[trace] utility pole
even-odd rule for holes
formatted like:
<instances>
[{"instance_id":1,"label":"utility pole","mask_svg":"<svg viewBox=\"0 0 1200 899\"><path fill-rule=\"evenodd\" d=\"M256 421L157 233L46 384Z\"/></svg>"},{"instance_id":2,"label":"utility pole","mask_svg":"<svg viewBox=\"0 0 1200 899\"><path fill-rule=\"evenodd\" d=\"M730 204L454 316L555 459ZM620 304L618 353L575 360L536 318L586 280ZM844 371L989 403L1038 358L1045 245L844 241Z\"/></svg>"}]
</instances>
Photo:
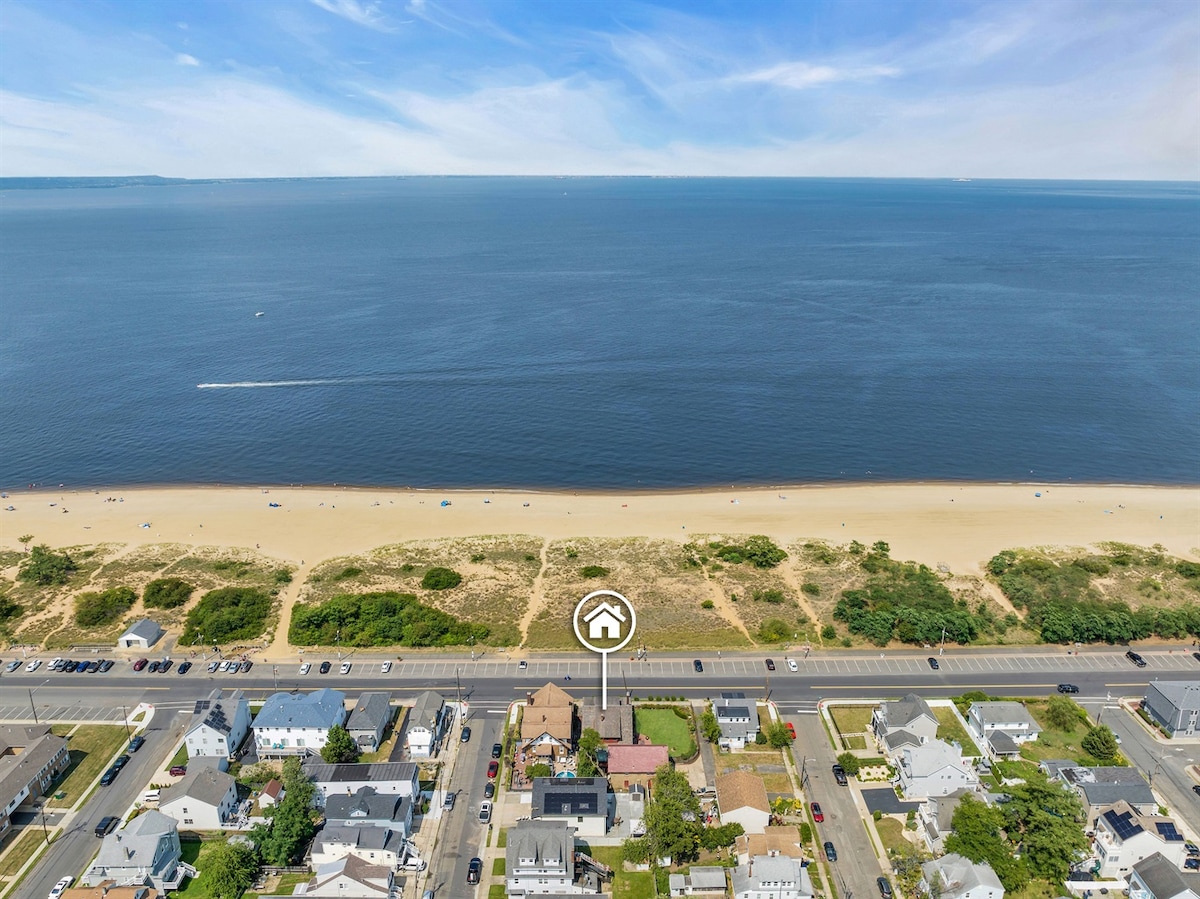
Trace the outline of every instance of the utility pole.
<instances>
[{"instance_id":1,"label":"utility pole","mask_svg":"<svg viewBox=\"0 0 1200 899\"><path fill-rule=\"evenodd\" d=\"M127 732L127 738L132 739L132 735L129 726L127 711L127 707L124 705L122 705L121 710L122 710L123 720L124 725Z\"/></svg>"},{"instance_id":2,"label":"utility pole","mask_svg":"<svg viewBox=\"0 0 1200 899\"><path fill-rule=\"evenodd\" d=\"M34 693L43 686L50 682L50 678L41 683L37 688L28 688L31 710L34 720L36 726L39 722L33 697Z\"/></svg>"},{"instance_id":3,"label":"utility pole","mask_svg":"<svg viewBox=\"0 0 1200 899\"><path fill-rule=\"evenodd\" d=\"M941 644L939 650L939 656L944 655L944 649L946 634L946 629L944 626L942 630L942 635Z\"/></svg>"},{"instance_id":4,"label":"utility pole","mask_svg":"<svg viewBox=\"0 0 1200 899\"><path fill-rule=\"evenodd\" d=\"M275 692L278 692L278 665L273 665L273 670L274 686Z\"/></svg>"}]
</instances>

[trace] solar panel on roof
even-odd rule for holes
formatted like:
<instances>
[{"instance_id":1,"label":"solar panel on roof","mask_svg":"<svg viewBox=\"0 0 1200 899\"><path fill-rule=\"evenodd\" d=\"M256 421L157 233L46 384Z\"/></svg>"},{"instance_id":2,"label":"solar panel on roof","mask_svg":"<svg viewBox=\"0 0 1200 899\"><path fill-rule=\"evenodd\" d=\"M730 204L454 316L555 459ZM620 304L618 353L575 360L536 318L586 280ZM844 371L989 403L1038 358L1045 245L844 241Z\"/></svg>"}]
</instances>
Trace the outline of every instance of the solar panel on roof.
<instances>
[{"instance_id":1,"label":"solar panel on roof","mask_svg":"<svg viewBox=\"0 0 1200 899\"><path fill-rule=\"evenodd\" d=\"M1117 836L1123 840L1127 839L1143 831L1141 825L1133 820L1132 812L1128 812L1118 815L1112 811L1108 811L1104 816Z\"/></svg>"},{"instance_id":2,"label":"solar panel on roof","mask_svg":"<svg viewBox=\"0 0 1200 899\"><path fill-rule=\"evenodd\" d=\"M1156 829L1161 837L1167 841L1178 841L1182 842L1184 838L1176 828L1174 822L1169 821L1167 822L1156 822Z\"/></svg>"},{"instance_id":3,"label":"solar panel on roof","mask_svg":"<svg viewBox=\"0 0 1200 899\"><path fill-rule=\"evenodd\" d=\"M197 700L194 709L194 714L198 714L206 710L210 707L211 703L209 700Z\"/></svg>"}]
</instances>

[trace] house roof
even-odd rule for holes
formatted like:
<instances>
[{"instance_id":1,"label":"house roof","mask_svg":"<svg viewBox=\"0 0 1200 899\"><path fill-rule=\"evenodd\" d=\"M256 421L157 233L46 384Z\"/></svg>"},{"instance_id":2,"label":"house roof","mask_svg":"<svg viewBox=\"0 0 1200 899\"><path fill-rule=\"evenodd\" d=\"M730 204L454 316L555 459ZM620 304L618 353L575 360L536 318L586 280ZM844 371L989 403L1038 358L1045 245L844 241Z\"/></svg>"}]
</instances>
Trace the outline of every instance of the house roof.
<instances>
[{"instance_id":1,"label":"house roof","mask_svg":"<svg viewBox=\"0 0 1200 899\"><path fill-rule=\"evenodd\" d=\"M709 891L724 891L726 887L726 879L725 868L717 866L694 866L689 869L689 874L674 874L668 875L673 896L676 889L683 889L689 886L694 889Z\"/></svg>"},{"instance_id":2,"label":"house roof","mask_svg":"<svg viewBox=\"0 0 1200 899\"><path fill-rule=\"evenodd\" d=\"M240 703L245 702L244 693L240 690L234 690L228 697L222 698L219 689L212 694L212 698L207 703L197 702L199 719L189 729L189 733L199 727L206 726L226 736L231 733L233 721L236 716ZM207 705L206 709L201 707Z\"/></svg>"},{"instance_id":3,"label":"house roof","mask_svg":"<svg viewBox=\"0 0 1200 899\"><path fill-rule=\"evenodd\" d=\"M660 766L669 763L669 749L665 746L646 744L636 745L616 745L608 747L608 771L610 775L619 774L653 774Z\"/></svg>"},{"instance_id":4,"label":"house roof","mask_svg":"<svg viewBox=\"0 0 1200 899\"><path fill-rule=\"evenodd\" d=\"M749 807L769 813L770 808L762 777L743 771L736 771L716 777L716 790L718 805L723 814L745 807Z\"/></svg>"},{"instance_id":5,"label":"house roof","mask_svg":"<svg viewBox=\"0 0 1200 899\"><path fill-rule=\"evenodd\" d=\"M546 732L560 741L569 742L572 736L573 718L572 706L561 707L527 706L522 713L521 738L526 740L537 738Z\"/></svg>"},{"instance_id":6,"label":"house roof","mask_svg":"<svg viewBox=\"0 0 1200 899\"><path fill-rule=\"evenodd\" d=\"M911 777L926 777L948 766L964 771L961 752L958 748L938 739L923 745L904 749L903 754Z\"/></svg>"},{"instance_id":7,"label":"house roof","mask_svg":"<svg viewBox=\"0 0 1200 899\"><path fill-rule=\"evenodd\" d=\"M1120 801L1099 813L1097 821L1103 820L1108 829L1122 842L1144 832L1150 834L1165 843L1184 842L1184 838L1172 818L1155 815L1142 815L1127 802Z\"/></svg>"},{"instance_id":8,"label":"house roof","mask_svg":"<svg viewBox=\"0 0 1200 899\"><path fill-rule=\"evenodd\" d=\"M751 718L751 708L747 705L719 705L715 707L715 716L718 722L738 718L744 719Z\"/></svg>"},{"instance_id":9,"label":"house roof","mask_svg":"<svg viewBox=\"0 0 1200 899\"><path fill-rule=\"evenodd\" d=\"M986 862L975 863L957 854L950 854L923 864L922 869L928 882L939 874L943 885L941 894L944 899L952 899L980 886L996 891L1002 896L1004 892L1004 888L992 868Z\"/></svg>"},{"instance_id":10,"label":"house roof","mask_svg":"<svg viewBox=\"0 0 1200 899\"><path fill-rule=\"evenodd\" d=\"M419 766L410 762L361 763L325 763L316 755L302 761L302 770L311 780L321 783L359 783L413 782L417 780Z\"/></svg>"},{"instance_id":11,"label":"house roof","mask_svg":"<svg viewBox=\"0 0 1200 899\"><path fill-rule=\"evenodd\" d=\"M905 728L921 718L927 718L936 723L936 717L928 704L922 697L910 692L899 700L881 704L888 729Z\"/></svg>"},{"instance_id":12,"label":"house roof","mask_svg":"<svg viewBox=\"0 0 1200 899\"><path fill-rule=\"evenodd\" d=\"M963 797L971 792L964 788L960 788L943 797L931 797L928 801L935 811L935 817L939 834L944 834L950 832L953 815L961 803Z\"/></svg>"},{"instance_id":13,"label":"house roof","mask_svg":"<svg viewBox=\"0 0 1200 899\"><path fill-rule=\"evenodd\" d=\"M1123 801L1133 806L1156 806L1157 802L1147 782L1141 773L1135 768L1114 766L1092 767L1069 766L1058 769L1058 774L1061 779L1080 790L1089 806L1097 808Z\"/></svg>"},{"instance_id":14,"label":"house roof","mask_svg":"<svg viewBox=\"0 0 1200 899\"><path fill-rule=\"evenodd\" d=\"M540 867L545 863L561 864L564 869L573 867L573 856L574 848L573 829L565 821L528 819L519 822L508 831L506 854L506 872L510 875L521 870L520 859L533 859L535 865Z\"/></svg>"},{"instance_id":15,"label":"house roof","mask_svg":"<svg viewBox=\"0 0 1200 899\"><path fill-rule=\"evenodd\" d=\"M358 731L377 733L383 729L391 720L392 710L390 703L390 694L385 692L368 692L360 695L357 703L348 720L347 729L352 735Z\"/></svg>"},{"instance_id":16,"label":"house roof","mask_svg":"<svg viewBox=\"0 0 1200 899\"><path fill-rule=\"evenodd\" d=\"M552 682L547 682L544 686L532 694L527 701L527 706L548 707L572 707L575 699Z\"/></svg>"},{"instance_id":17,"label":"house roof","mask_svg":"<svg viewBox=\"0 0 1200 899\"><path fill-rule=\"evenodd\" d=\"M383 821L401 821L405 817L403 809L405 798L395 794L379 794L373 787L363 786L351 795L339 795L326 797L325 816L327 820Z\"/></svg>"},{"instance_id":18,"label":"house roof","mask_svg":"<svg viewBox=\"0 0 1200 899\"><path fill-rule=\"evenodd\" d=\"M162 790L159 805L163 808L182 799L191 799L212 806L219 806L228 795L231 788L235 788L236 779L232 776L213 767L204 767L197 770L191 770L178 782Z\"/></svg>"},{"instance_id":19,"label":"house roof","mask_svg":"<svg viewBox=\"0 0 1200 899\"><path fill-rule=\"evenodd\" d=\"M410 730L415 726L423 727L432 731L436 727L439 715L445 703L441 695L433 691L424 691L414 699L414 704L408 719L408 726Z\"/></svg>"},{"instance_id":20,"label":"house roof","mask_svg":"<svg viewBox=\"0 0 1200 899\"><path fill-rule=\"evenodd\" d=\"M1010 754L1019 752L1020 747L1007 732L997 730L991 733L988 738L988 742L996 754Z\"/></svg>"},{"instance_id":21,"label":"house roof","mask_svg":"<svg viewBox=\"0 0 1200 899\"><path fill-rule=\"evenodd\" d=\"M60 899L155 899L157 892L156 888L143 885L127 886L117 886L115 880L109 879L91 887L84 885L69 888L62 892Z\"/></svg>"},{"instance_id":22,"label":"house roof","mask_svg":"<svg viewBox=\"0 0 1200 899\"><path fill-rule=\"evenodd\" d=\"M633 716L632 706L621 702L615 705L611 705L605 710L601 709L598 701L594 698L587 698L580 705L581 729L594 729L604 741L618 741L622 743L632 743L634 739Z\"/></svg>"},{"instance_id":23,"label":"house roof","mask_svg":"<svg viewBox=\"0 0 1200 899\"><path fill-rule=\"evenodd\" d=\"M1032 731L1040 731L1040 727L1036 723L1023 703L1008 701L980 701L973 703L969 710L969 714L973 713L984 726L995 726L1005 724L1020 724Z\"/></svg>"},{"instance_id":24,"label":"house roof","mask_svg":"<svg viewBox=\"0 0 1200 899\"><path fill-rule=\"evenodd\" d=\"M883 736L883 742L888 749L894 751L902 748L906 746L917 746L921 745L921 741L920 737L905 729L890 730Z\"/></svg>"},{"instance_id":25,"label":"house roof","mask_svg":"<svg viewBox=\"0 0 1200 899\"><path fill-rule=\"evenodd\" d=\"M132 625L121 635L120 640L124 640L131 637L135 637L147 640L151 644L155 642L163 635L164 629L151 619L145 618Z\"/></svg>"},{"instance_id":26,"label":"house roof","mask_svg":"<svg viewBox=\"0 0 1200 899\"><path fill-rule=\"evenodd\" d=\"M326 846L347 845L357 848L390 851L401 853L404 841L402 835L386 827L331 824L327 824L316 836L316 841Z\"/></svg>"},{"instance_id":27,"label":"house roof","mask_svg":"<svg viewBox=\"0 0 1200 899\"><path fill-rule=\"evenodd\" d=\"M1184 711L1200 710L1200 681L1156 681L1149 685L1177 709Z\"/></svg>"},{"instance_id":28,"label":"house roof","mask_svg":"<svg viewBox=\"0 0 1200 899\"><path fill-rule=\"evenodd\" d=\"M281 781L273 778L264 786L261 792L266 795L276 799L283 793L283 786Z\"/></svg>"},{"instance_id":29,"label":"house roof","mask_svg":"<svg viewBox=\"0 0 1200 899\"><path fill-rule=\"evenodd\" d=\"M342 876L378 893L382 897L387 897L390 891L386 885L392 882L392 872L388 866L373 865L357 856L348 855L340 859L317 866L316 874L309 883L306 895L320 895L323 887Z\"/></svg>"},{"instance_id":30,"label":"house roof","mask_svg":"<svg viewBox=\"0 0 1200 899\"><path fill-rule=\"evenodd\" d=\"M67 745L66 738L53 735L49 723L29 726L17 725L0 725L0 807L7 805L10 800L28 786L45 766L64 750Z\"/></svg>"},{"instance_id":31,"label":"house roof","mask_svg":"<svg viewBox=\"0 0 1200 899\"><path fill-rule=\"evenodd\" d=\"M802 866L799 860L785 856L772 856L758 855L750 858L747 864L739 865L732 870L731 874L734 896L749 892L763 890L763 884L796 883L798 894L811 896L813 891L807 868Z\"/></svg>"},{"instance_id":32,"label":"house roof","mask_svg":"<svg viewBox=\"0 0 1200 899\"><path fill-rule=\"evenodd\" d=\"M155 810L150 810L139 815L124 826L104 837L100 850L92 866L106 869L117 868L144 867L148 870L153 870L160 841L166 835L177 833L178 825L174 818Z\"/></svg>"},{"instance_id":33,"label":"house roof","mask_svg":"<svg viewBox=\"0 0 1200 899\"><path fill-rule=\"evenodd\" d=\"M799 834L796 826L767 825L761 833L743 834L737 837L736 844L738 856L762 856L774 854L783 855L798 859L803 857L803 849L799 841Z\"/></svg>"},{"instance_id":34,"label":"house roof","mask_svg":"<svg viewBox=\"0 0 1200 899\"><path fill-rule=\"evenodd\" d=\"M1153 899L1172 899L1188 890L1189 886L1175 864L1157 852L1133 865L1133 869L1141 880L1153 895Z\"/></svg>"},{"instance_id":35,"label":"house roof","mask_svg":"<svg viewBox=\"0 0 1200 899\"><path fill-rule=\"evenodd\" d=\"M538 778L533 779L531 817L536 818L551 816L607 816L608 806L608 782L606 778Z\"/></svg>"},{"instance_id":36,"label":"house roof","mask_svg":"<svg viewBox=\"0 0 1200 899\"><path fill-rule=\"evenodd\" d=\"M323 688L310 693L275 693L267 699L253 723L256 729L269 728L300 728L326 731L334 725L341 724L346 720L345 694L339 691Z\"/></svg>"}]
</instances>

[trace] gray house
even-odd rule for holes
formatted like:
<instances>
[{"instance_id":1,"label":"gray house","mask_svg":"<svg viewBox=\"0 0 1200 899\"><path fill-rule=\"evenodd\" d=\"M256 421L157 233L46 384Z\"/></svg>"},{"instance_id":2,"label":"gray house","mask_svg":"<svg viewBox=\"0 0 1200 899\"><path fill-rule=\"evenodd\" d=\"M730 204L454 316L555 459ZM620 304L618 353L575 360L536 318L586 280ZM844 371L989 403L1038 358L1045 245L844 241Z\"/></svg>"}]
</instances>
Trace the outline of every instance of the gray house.
<instances>
[{"instance_id":1,"label":"gray house","mask_svg":"<svg viewBox=\"0 0 1200 899\"><path fill-rule=\"evenodd\" d=\"M575 847L572 828L564 821L522 820L509 831L505 857L505 884L508 897L520 897L537 894L575 894L590 891L575 882Z\"/></svg>"},{"instance_id":2,"label":"gray house","mask_svg":"<svg viewBox=\"0 0 1200 899\"><path fill-rule=\"evenodd\" d=\"M1125 802L1142 814L1152 814L1158 809L1158 804L1145 778L1136 768L1111 766L1099 767L1082 767L1070 760L1046 760L1040 766L1051 780L1058 778L1080 797L1087 816L1087 829L1095 829L1095 820L1101 810L1121 801Z\"/></svg>"},{"instance_id":3,"label":"gray house","mask_svg":"<svg viewBox=\"0 0 1200 899\"><path fill-rule=\"evenodd\" d=\"M325 817L328 826L382 827L396 832L402 837L406 837L412 830L413 807L411 798L394 794L380 794L372 787L361 787L353 795L328 796L325 806Z\"/></svg>"},{"instance_id":4,"label":"gray house","mask_svg":"<svg viewBox=\"0 0 1200 899\"><path fill-rule=\"evenodd\" d=\"M201 767L190 771L178 783L162 789L159 802L159 811L170 816L185 827L204 830L216 830L227 824L234 816L238 806L236 781L234 777L212 767Z\"/></svg>"},{"instance_id":5,"label":"gray house","mask_svg":"<svg viewBox=\"0 0 1200 899\"><path fill-rule=\"evenodd\" d=\"M434 747L438 742L450 718L450 714L441 695L433 691L425 691L416 697L405 727L405 737L410 753L413 757L427 757L432 755Z\"/></svg>"},{"instance_id":6,"label":"gray house","mask_svg":"<svg viewBox=\"0 0 1200 899\"><path fill-rule=\"evenodd\" d=\"M872 716L871 729L889 758L906 746L918 746L936 739L938 724L937 718L926 701L914 693L909 693L899 700L881 703Z\"/></svg>"},{"instance_id":7,"label":"gray house","mask_svg":"<svg viewBox=\"0 0 1200 899\"><path fill-rule=\"evenodd\" d=\"M758 733L758 718L757 709L753 701L747 701L744 692L727 692L721 694L721 699L714 703L714 713L721 732L719 745L728 750L739 750L744 748L747 743L754 743Z\"/></svg>"},{"instance_id":8,"label":"gray house","mask_svg":"<svg viewBox=\"0 0 1200 899\"><path fill-rule=\"evenodd\" d=\"M346 728L362 752L371 752L377 749L383 739L383 734L390 723L395 712L390 703L390 694L385 692L368 692L361 695L348 720Z\"/></svg>"},{"instance_id":9,"label":"gray house","mask_svg":"<svg viewBox=\"0 0 1200 899\"><path fill-rule=\"evenodd\" d=\"M1197 875L1182 875L1178 867L1158 853L1135 863L1129 877L1129 899L1200 899L1197 893Z\"/></svg>"},{"instance_id":10,"label":"gray house","mask_svg":"<svg viewBox=\"0 0 1200 899\"><path fill-rule=\"evenodd\" d=\"M1142 707L1149 716L1166 730L1172 737L1181 736L1191 737L1196 735L1200 724L1200 681L1155 681L1148 684Z\"/></svg>"},{"instance_id":11,"label":"gray house","mask_svg":"<svg viewBox=\"0 0 1200 899\"><path fill-rule=\"evenodd\" d=\"M139 621L133 625L118 638L118 648L127 648L148 649L152 646L164 635L165 631L153 620L147 618Z\"/></svg>"},{"instance_id":12,"label":"gray house","mask_svg":"<svg viewBox=\"0 0 1200 899\"><path fill-rule=\"evenodd\" d=\"M985 752L993 758L1013 758L1019 755L1020 744L1036 740L1042 730L1022 703L1009 701L984 701L972 703L967 715L968 726L975 736L985 747Z\"/></svg>"},{"instance_id":13,"label":"gray house","mask_svg":"<svg viewBox=\"0 0 1200 899\"><path fill-rule=\"evenodd\" d=\"M178 889L185 876L196 876L196 870L181 862L181 851L176 820L166 815L152 810L143 813L121 828L105 836L98 854L83 876L84 883L94 887L106 880L113 880L126 885L151 884L161 892Z\"/></svg>"}]
</instances>

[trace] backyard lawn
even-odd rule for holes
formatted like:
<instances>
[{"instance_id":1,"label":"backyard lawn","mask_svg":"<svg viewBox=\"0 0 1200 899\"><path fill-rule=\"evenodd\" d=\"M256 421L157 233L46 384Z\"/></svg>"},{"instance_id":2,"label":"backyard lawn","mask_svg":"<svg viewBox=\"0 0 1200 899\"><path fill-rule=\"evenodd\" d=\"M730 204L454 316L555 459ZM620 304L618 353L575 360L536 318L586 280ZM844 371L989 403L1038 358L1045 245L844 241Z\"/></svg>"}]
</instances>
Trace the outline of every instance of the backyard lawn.
<instances>
[{"instance_id":1,"label":"backyard lawn","mask_svg":"<svg viewBox=\"0 0 1200 899\"><path fill-rule=\"evenodd\" d=\"M903 838L904 826L898 819L889 816L885 816L880 820L874 823L885 850L889 852L894 849L900 851L904 849L906 845L911 845Z\"/></svg>"},{"instance_id":2,"label":"backyard lawn","mask_svg":"<svg viewBox=\"0 0 1200 899\"><path fill-rule=\"evenodd\" d=\"M960 743L964 757L980 756L980 751L959 720L954 709L947 706L935 706L931 708L939 722L936 737L944 741Z\"/></svg>"},{"instance_id":3,"label":"backyard lawn","mask_svg":"<svg viewBox=\"0 0 1200 899\"><path fill-rule=\"evenodd\" d=\"M127 743L129 737L123 726L85 724L79 726L68 740L71 761L64 778L52 791L47 803L47 807L72 807L83 797L89 787L108 765L119 749ZM60 793L66 794L62 800L55 798Z\"/></svg>"},{"instance_id":4,"label":"backyard lawn","mask_svg":"<svg viewBox=\"0 0 1200 899\"><path fill-rule=\"evenodd\" d=\"M638 734L647 736L654 744L668 746L670 756L675 759L689 759L696 753L696 745L691 733L689 720L678 717L672 709L635 707L634 712L635 729Z\"/></svg>"},{"instance_id":5,"label":"backyard lawn","mask_svg":"<svg viewBox=\"0 0 1200 899\"><path fill-rule=\"evenodd\" d=\"M830 714L839 733L843 735L868 733L870 729L874 707L869 705L844 705L828 707Z\"/></svg>"},{"instance_id":6,"label":"backyard lawn","mask_svg":"<svg viewBox=\"0 0 1200 899\"><path fill-rule=\"evenodd\" d=\"M583 849L587 854L613 869L612 896L616 899L653 899L655 894L653 873L649 872L626 872L622 870L622 850L620 846L596 846Z\"/></svg>"},{"instance_id":7,"label":"backyard lawn","mask_svg":"<svg viewBox=\"0 0 1200 899\"><path fill-rule=\"evenodd\" d=\"M277 876L279 878L267 878L268 889L263 893L248 891L244 893L242 899L257 899L261 895L267 895L271 896L278 895L292 895L296 886L307 883L312 880L312 875L308 873L290 872ZM270 886L275 883L277 879L277 885Z\"/></svg>"}]
</instances>

